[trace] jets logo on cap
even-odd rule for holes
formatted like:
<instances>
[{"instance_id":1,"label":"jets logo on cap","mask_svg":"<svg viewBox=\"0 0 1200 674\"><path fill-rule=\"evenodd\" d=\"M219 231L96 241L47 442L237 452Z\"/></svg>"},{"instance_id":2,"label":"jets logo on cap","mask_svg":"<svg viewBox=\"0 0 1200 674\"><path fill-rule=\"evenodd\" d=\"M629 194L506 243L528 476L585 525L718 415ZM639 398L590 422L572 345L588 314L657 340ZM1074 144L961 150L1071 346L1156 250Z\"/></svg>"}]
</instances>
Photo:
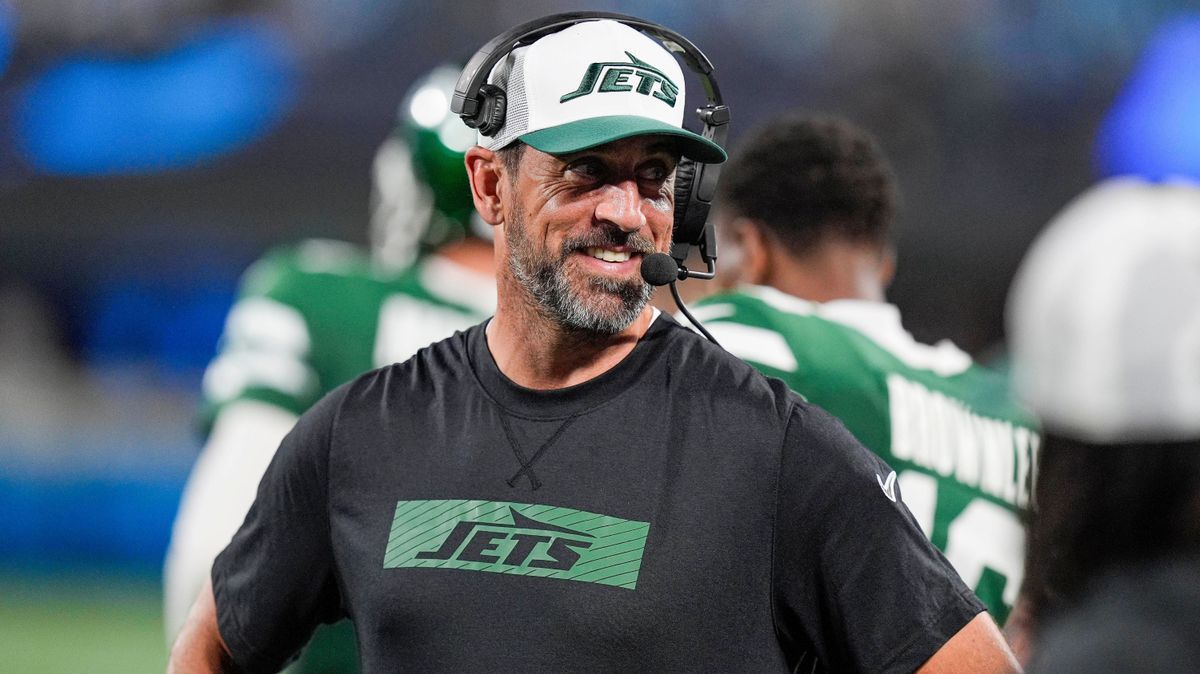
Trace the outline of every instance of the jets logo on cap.
<instances>
[{"instance_id":1,"label":"jets logo on cap","mask_svg":"<svg viewBox=\"0 0 1200 674\"><path fill-rule=\"evenodd\" d=\"M651 96L662 101L673 108L678 96L679 88L665 73L625 51L631 62L601 62L589 64L577 89L562 96L559 102L564 103L571 100L594 93L621 92L635 91L640 94Z\"/></svg>"}]
</instances>

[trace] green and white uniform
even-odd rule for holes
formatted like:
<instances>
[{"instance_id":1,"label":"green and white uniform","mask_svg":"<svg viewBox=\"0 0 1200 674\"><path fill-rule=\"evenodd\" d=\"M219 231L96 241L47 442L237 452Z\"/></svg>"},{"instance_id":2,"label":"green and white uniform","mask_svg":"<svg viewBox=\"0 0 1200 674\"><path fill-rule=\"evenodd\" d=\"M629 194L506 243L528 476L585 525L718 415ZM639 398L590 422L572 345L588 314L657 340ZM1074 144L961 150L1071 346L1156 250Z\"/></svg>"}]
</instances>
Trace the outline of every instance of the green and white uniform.
<instances>
[{"instance_id":1,"label":"green and white uniform","mask_svg":"<svg viewBox=\"0 0 1200 674\"><path fill-rule=\"evenodd\" d=\"M492 281L436 255L428 256L401 273L381 271L364 252L349 244L324 240L313 240L269 253L245 272L239 298L228 317L219 354L205 374L204 391L211 419L222 406L238 400L259 400L300 414L333 388L371 369L406 360L419 349L477 323L495 312L495 290Z\"/></svg>"},{"instance_id":2,"label":"green and white uniform","mask_svg":"<svg viewBox=\"0 0 1200 674\"><path fill-rule=\"evenodd\" d=\"M342 242L312 240L268 253L245 272L239 297L228 317L219 353L206 371L204 424L210 435L185 488L164 569L167 635L172 640L209 573L212 561L245 517L261 477L283 436L299 416L329 391L367 371L407 359L423 347L480 322L495 311L495 281L433 253L400 272L372 263L366 252ZM346 673L358 670L355 638L348 621L319 631L292 671L296 674Z\"/></svg>"},{"instance_id":3,"label":"green and white uniform","mask_svg":"<svg viewBox=\"0 0 1200 674\"><path fill-rule=\"evenodd\" d=\"M726 350L747 361L765 374L783 379L793 390L840 418L852 433L896 469L904 501L929 537L985 603L993 617L1002 625L1014 603L1023 577L1024 530L1018 513L1028 505L1039 439L1032 418L1011 400L1005 377L974 364L968 355L946 340L934 346L918 343L902 327L896 306L852 299L815 304L766 287L749 286L699 302L694 312ZM884 478L879 485L887 492L890 486Z\"/></svg>"},{"instance_id":4,"label":"green and white uniform","mask_svg":"<svg viewBox=\"0 0 1200 674\"><path fill-rule=\"evenodd\" d=\"M436 253L447 245L473 236L489 240L492 230L474 216L474 205L463 163L466 151L475 143L475 133L448 109L462 66L442 63L414 82L398 108L395 128L376 153L372 168L370 254L346 243L309 241L271 252L246 271L238 300L228 317L219 353L206 372L204 383L206 441L184 488L164 566L164 628L171 644L210 574L212 562L247 516L262 477L281 442L301 414L331 390L369 370L407 360L421 348L482 321L496 310L493 275L475 273ZM342 630L319 631L292 674L357 671L354 637L342 622Z\"/></svg>"}]
</instances>

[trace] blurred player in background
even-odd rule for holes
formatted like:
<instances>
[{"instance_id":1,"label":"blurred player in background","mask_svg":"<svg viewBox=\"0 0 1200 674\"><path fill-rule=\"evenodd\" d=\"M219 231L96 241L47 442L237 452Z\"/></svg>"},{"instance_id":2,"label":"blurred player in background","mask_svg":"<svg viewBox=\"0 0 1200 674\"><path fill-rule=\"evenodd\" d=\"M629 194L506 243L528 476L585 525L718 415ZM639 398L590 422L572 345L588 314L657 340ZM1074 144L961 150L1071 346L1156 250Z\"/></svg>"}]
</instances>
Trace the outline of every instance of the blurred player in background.
<instances>
[{"instance_id":1,"label":"blurred player in background","mask_svg":"<svg viewBox=\"0 0 1200 674\"><path fill-rule=\"evenodd\" d=\"M1196 632L1179 629L1186 619L1200 625L1200 602L1184 593L1163 592L1176 578L1200 577L1196 558L1200 553L1200 186L1192 183L1154 184L1127 177L1100 183L1068 206L1036 241L1015 279L1007 310L1016 388L1045 426L1027 560L1028 578L1021 600L1029 621L1035 662L1042 661L1041 671L1195 671L1195 659L1165 669L1157 652L1194 652ZM1130 638L1080 641L1081 627L1107 620L1115 599L1134 590L1175 597L1178 616L1144 601L1125 604L1127 634L1147 635L1146 625L1177 623L1168 629L1149 631L1156 639L1139 644ZM1071 622L1043 645L1040 637L1049 627L1080 604L1097 581L1114 572L1126 575L1111 597L1094 602L1090 613ZM1191 570L1175 568L1139 579L1142 569L1190 559ZM1108 624L1107 637L1122 633L1121 626Z\"/></svg>"},{"instance_id":2,"label":"blurred player in background","mask_svg":"<svg viewBox=\"0 0 1200 674\"><path fill-rule=\"evenodd\" d=\"M1023 575L1023 527L1019 512L1028 505L1032 464L1039 441L1030 418L1011 402L1004 378L973 363L969 356L947 341L932 346L918 343L903 329L897 308L883 299L896 265L888 238L897 200L894 177L876 142L864 131L838 118L788 114L767 122L748 135L722 175L716 215L723 263L718 279L728 291L700 302L695 313L725 348L839 417L861 442L885 459L899 473L883 477L879 486L892 495L898 481L906 504L927 534L1002 625L1015 601Z\"/></svg>"},{"instance_id":3,"label":"blurred player in background","mask_svg":"<svg viewBox=\"0 0 1200 674\"><path fill-rule=\"evenodd\" d=\"M465 150L474 144L475 133L449 112L449 102L460 68L447 65L436 68L413 86L401 107L397 127L377 153L374 164L370 253L345 242L310 240L270 252L244 274L239 298L229 314L219 353L207 370L203 384L210 430L206 444L189 478L176 520L165 566L165 606L168 643L173 641L208 575L212 562L243 521L261 477L280 442L302 412L335 387L370 369L405 360L423 346L477 323L495 311L495 289L490 228L477 222L463 162ZM308 671L340 671L355 664L352 651L323 663L313 659L321 653L306 653Z\"/></svg>"}]
</instances>

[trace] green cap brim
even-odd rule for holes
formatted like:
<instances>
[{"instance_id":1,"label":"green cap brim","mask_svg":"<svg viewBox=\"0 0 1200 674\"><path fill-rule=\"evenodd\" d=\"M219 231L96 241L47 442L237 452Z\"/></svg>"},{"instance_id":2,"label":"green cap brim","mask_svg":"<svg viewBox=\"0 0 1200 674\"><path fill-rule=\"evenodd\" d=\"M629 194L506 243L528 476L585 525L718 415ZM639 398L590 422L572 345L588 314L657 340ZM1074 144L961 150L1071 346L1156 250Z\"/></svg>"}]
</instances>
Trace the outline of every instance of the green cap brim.
<instances>
[{"instance_id":1,"label":"green cap brim","mask_svg":"<svg viewBox=\"0 0 1200 674\"><path fill-rule=\"evenodd\" d=\"M650 118L634 116L604 116L580 120L524 134L518 138L532 147L543 152L556 155L573 153L625 138L643 135L664 135L676 138L682 156L704 163L723 163L727 158L727 154L720 146L693 132Z\"/></svg>"}]
</instances>

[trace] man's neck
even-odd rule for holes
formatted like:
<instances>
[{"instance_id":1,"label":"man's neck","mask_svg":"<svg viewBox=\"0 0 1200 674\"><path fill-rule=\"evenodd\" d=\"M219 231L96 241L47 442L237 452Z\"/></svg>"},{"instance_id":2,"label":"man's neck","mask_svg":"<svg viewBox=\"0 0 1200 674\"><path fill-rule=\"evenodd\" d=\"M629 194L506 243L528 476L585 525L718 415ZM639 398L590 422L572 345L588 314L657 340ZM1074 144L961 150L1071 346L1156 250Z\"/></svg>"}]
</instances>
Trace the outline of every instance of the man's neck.
<instances>
[{"instance_id":1,"label":"man's neck","mask_svg":"<svg viewBox=\"0 0 1200 674\"><path fill-rule=\"evenodd\" d=\"M768 277L760 284L771 286L788 294L815 302L825 302L842 299L885 301L884 286L880 279L879 258L872 253L852 245L826 245L817 253L807 256L802 260L792 259L786 262L772 265Z\"/></svg>"},{"instance_id":2,"label":"man's neck","mask_svg":"<svg viewBox=\"0 0 1200 674\"><path fill-rule=\"evenodd\" d=\"M602 374L618 364L631 352L653 322L653 311L649 306L623 331L614 335L600 335L571 330L563 327L529 302L515 300L525 294L517 288L510 288L499 296L513 298L513 302L501 303L487 328L488 347L500 371L517 384L531 389L546 390L563 388L583 383ZM506 278L508 283L516 285L515 281Z\"/></svg>"},{"instance_id":3,"label":"man's neck","mask_svg":"<svg viewBox=\"0 0 1200 674\"><path fill-rule=\"evenodd\" d=\"M491 276L495 274L495 265L492 243L478 238L471 237L447 244L437 250L437 254L463 267L482 275Z\"/></svg>"}]
</instances>

